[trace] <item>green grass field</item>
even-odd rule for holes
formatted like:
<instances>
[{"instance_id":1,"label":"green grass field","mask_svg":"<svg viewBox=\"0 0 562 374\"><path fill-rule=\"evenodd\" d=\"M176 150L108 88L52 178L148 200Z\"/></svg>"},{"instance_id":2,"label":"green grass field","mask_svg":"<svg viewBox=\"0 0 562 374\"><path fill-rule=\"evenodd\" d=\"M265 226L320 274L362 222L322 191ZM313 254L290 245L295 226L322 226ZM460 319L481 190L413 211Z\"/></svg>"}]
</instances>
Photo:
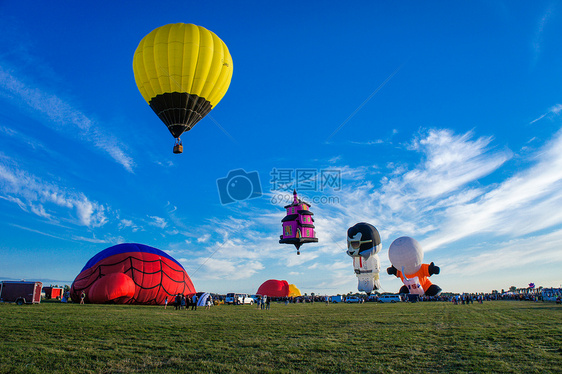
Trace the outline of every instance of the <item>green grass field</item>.
<instances>
[{"instance_id":1,"label":"green grass field","mask_svg":"<svg viewBox=\"0 0 562 374\"><path fill-rule=\"evenodd\" d=\"M201 372L363 372L405 373L456 372L547 373L562 372L562 305L513 301L496 301L482 304L454 305L450 303L348 304L272 304L271 310L259 310L254 306L215 306L211 310L177 311L172 307L113 305L87 305L52 303L28 306L0 303L0 373L86 372L91 373L147 372L170 373Z\"/></svg>"}]
</instances>

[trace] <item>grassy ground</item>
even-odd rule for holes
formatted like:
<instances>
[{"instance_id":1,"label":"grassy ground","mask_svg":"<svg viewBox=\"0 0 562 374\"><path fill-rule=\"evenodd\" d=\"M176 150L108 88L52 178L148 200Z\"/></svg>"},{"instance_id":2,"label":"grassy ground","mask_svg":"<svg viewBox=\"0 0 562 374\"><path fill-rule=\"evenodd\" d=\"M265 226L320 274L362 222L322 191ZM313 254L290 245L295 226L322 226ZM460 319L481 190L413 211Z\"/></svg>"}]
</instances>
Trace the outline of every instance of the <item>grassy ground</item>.
<instances>
[{"instance_id":1,"label":"grassy ground","mask_svg":"<svg viewBox=\"0 0 562 374\"><path fill-rule=\"evenodd\" d=\"M0 373L85 372L91 373L146 372L171 373L200 372L375 372L395 373L457 372L546 373L562 372L562 306L553 304L511 301L497 301L482 304L454 305L449 303L349 304L300 304L294 305L272 304L271 310L259 310L254 306L215 306L212 310L176 311L171 307L110 305L86 305L51 303L29 306L0 304Z\"/></svg>"}]
</instances>

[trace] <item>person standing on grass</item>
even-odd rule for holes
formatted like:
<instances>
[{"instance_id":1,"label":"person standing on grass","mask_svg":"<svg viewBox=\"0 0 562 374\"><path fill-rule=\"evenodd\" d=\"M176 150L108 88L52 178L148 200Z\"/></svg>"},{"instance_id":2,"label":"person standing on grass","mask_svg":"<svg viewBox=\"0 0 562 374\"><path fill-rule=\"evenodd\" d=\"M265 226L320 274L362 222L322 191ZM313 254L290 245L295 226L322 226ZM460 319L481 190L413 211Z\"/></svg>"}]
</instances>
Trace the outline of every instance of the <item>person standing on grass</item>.
<instances>
[{"instance_id":1,"label":"person standing on grass","mask_svg":"<svg viewBox=\"0 0 562 374\"><path fill-rule=\"evenodd\" d=\"M191 297L187 294L185 296L186 303L185 301L186 307L186 311L189 310L190 306L192 305L191 301Z\"/></svg>"},{"instance_id":2,"label":"person standing on grass","mask_svg":"<svg viewBox=\"0 0 562 374\"><path fill-rule=\"evenodd\" d=\"M181 309L181 295L178 293L175 297L175 310Z\"/></svg>"},{"instance_id":3,"label":"person standing on grass","mask_svg":"<svg viewBox=\"0 0 562 374\"><path fill-rule=\"evenodd\" d=\"M166 309L168 304L168 296L166 296L164 301L165 307L164 309Z\"/></svg>"},{"instance_id":4,"label":"person standing on grass","mask_svg":"<svg viewBox=\"0 0 562 374\"><path fill-rule=\"evenodd\" d=\"M80 298L80 304L84 304L85 300L85 297L86 295L84 291L82 291Z\"/></svg>"},{"instance_id":5,"label":"person standing on grass","mask_svg":"<svg viewBox=\"0 0 562 374\"><path fill-rule=\"evenodd\" d=\"M212 304L212 297L209 295L206 301L205 306L205 310L210 310L210 308Z\"/></svg>"},{"instance_id":6,"label":"person standing on grass","mask_svg":"<svg viewBox=\"0 0 562 374\"><path fill-rule=\"evenodd\" d=\"M266 301L266 309L269 310L270 308L270 297L268 297Z\"/></svg>"},{"instance_id":7,"label":"person standing on grass","mask_svg":"<svg viewBox=\"0 0 562 374\"><path fill-rule=\"evenodd\" d=\"M192 301L192 310L197 310L197 305L198 299L197 294L194 294Z\"/></svg>"}]
</instances>

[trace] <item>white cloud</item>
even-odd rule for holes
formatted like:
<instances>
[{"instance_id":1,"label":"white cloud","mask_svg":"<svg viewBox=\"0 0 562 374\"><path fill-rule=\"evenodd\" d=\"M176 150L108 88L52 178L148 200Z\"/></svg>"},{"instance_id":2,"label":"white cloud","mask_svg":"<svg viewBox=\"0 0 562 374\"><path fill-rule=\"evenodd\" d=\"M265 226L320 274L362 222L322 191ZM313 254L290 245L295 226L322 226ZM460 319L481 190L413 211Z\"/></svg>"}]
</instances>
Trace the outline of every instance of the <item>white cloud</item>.
<instances>
[{"instance_id":1,"label":"white cloud","mask_svg":"<svg viewBox=\"0 0 562 374\"><path fill-rule=\"evenodd\" d=\"M92 119L76 108L56 95L31 87L10 73L0 66L0 89L2 89L20 100L20 104L34 115L40 114L44 115L49 119L53 129L66 136L72 136L80 140L86 139L98 148L106 153L128 171L133 173L134 162L130 156L128 156L122 148L122 143L109 134L104 132Z\"/></svg>"},{"instance_id":2,"label":"white cloud","mask_svg":"<svg viewBox=\"0 0 562 374\"><path fill-rule=\"evenodd\" d=\"M164 229L168 224L166 220L164 218L156 216L150 216L148 217L152 220L150 222L149 220L149 225L161 228L162 229Z\"/></svg>"},{"instance_id":3,"label":"white cloud","mask_svg":"<svg viewBox=\"0 0 562 374\"><path fill-rule=\"evenodd\" d=\"M413 170L406 172L401 178L389 183L386 190L399 188L407 199L434 198L442 196L491 173L499 167L511 157L511 153L506 151L492 153L486 151L492 139L482 137L473 141L471 132L459 136L455 135L449 130L430 130L427 136L415 140L412 144L412 149L423 153L425 160L423 164Z\"/></svg>"},{"instance_id":4,"label":"white cloud","mask_svg":"<svg viewBox=\"0 0 562 374\"><path fill-rule=\"evenodd\" d=\"M52 235L52 234L37 230L22 226L11 223L9 223L9 225L23 230L35 233L57 239L63 240L67 240L69 239L65 238L58 236Z\"/></svg>"},{"instance_id":5,"label":"white cloud","mask_svg":"<svg viewBox=\"0 0 562 374\"><path fill-rule=\"evenodd\" d=\"M104 239L100 239L96 238L95 237L91 238L80 236L73 236L73 240L80 241L82 241L97 244L103 244L108 242L108 241Z\"/></svg>"},{"instance_id":6,"label":"white cloud","mask_svg":"<svg viewBox=\"0 0 562 374\"><path fill-rule=\"evenodd\" d=\"M129 228L134 232L136 232L142 228L138 226L131 220L125 219L121 219L119 223L119 229L128 228Z\"/></svg>"},{"instance_id":7,"label":"white cloud","mask_svg":"<svg viewBox=\"0 0 562 374\"><path fill-rule=\"evenodd\" d=\"M562 104L557 104L549 108L547 112L541 115L537 118L531 121L529 124L533 124L537 122L546 117L553 118L554 116L558 116L562 111Z\"/></svg>"},{"instance_id":8,"label":"white cloud","mask_svg":"<svg viewBox=\"0 0 562 374\"><path fill-rule=\"evenodd\" d=\"M18 198L11 196L0 196L0 200L1 199L11 202L16 203L23 211L27 212L30 210L28 210L26 205L23 201Z\"/></svg>"},{"instance_id":9,"label":"white cloud","mask_svg":"<svg viewBox=\"0 0 562 374\"><path fill-rule=\"evenodd\" d=\"M104 225L107 221L105 214L106 207L94 201L90 201L84 194L71 191L57 185L51 182L47 182L37 177L22 170L2 164L0 164L0 192L3 194L2 199L15 203L25 211L29 211L41 217L46 218L51 221L55 221L61 217L59 208L70 210L75 212L77 224L89 227L99 227Z\"/></svg>"},{"instance_id":10,"label":"white cloud","mask_svg":"<svg viewBox=\"0 0 562 374\"><path fill-rule=\"evenodd\" d=\"M96 236L91 237L87 237L75 235L71 239L78 241L82 241L97 244L103 244L108 243L117 244L125 242L124 238L120 237L106 236L102 239L94 237Z\"/></svg>"},{"instance_id":11,"label":"white cloud","mask_svg":"<svg viewBox=\"0 0 562 374\"><path fill-rule=\"evenodd\" d=\"M535 35L532 43L533 53L534 51L533 60L533 64L536 64L536 62L539 58L541 53L543 41L543 36L545 28L549 21L553 13L553 8L552 10L553 4L547 8L545 12L540 19L538 23L535 31Z\"/></svg>"},{"instance_id":12,"label":"white cloud","mask_svg":"<svg viewBox=\"0 0 562 374\"><path fill-rule=\"evenodd\" d=\"M387 142L381 139L376 139L378 140L362 141L351 141L352 144L363 145L377 145L386 143Z\"/></svg>"},{"instance_id":13,"label":"white cloud","mask_svg":"<svg viewBox=\"0 0 562 374\"><path fill-rule=\"evenodd\" d=\"M507 234L517 237L551 227L562 223L562 132L559 132L553 140L541 150L537 164L516 174L482 196L476 201L463 203L449 207L443 216L440 226L440 230L427 239L426 250L430 250L473 234L486 232L501 235Z\"/></svg>"},{"instance_id":14,"label":"white cloud","mask_svg":"<svg viewBox=\"0 0 562 374\"><path fill-rule=\"evenodd\" d=\"M562 110L562 104L557 104L555 105L549 109L549 113L550 112L554 114L559 115Z\"/></svg>"},{"instance_id":15,"label":"white cloud","mask_svg":"<svg viewBox=\"0 0 562 374\"><path fill-rule=\"evenodd\" d=\"M263 264L259 261L236 261L232 259L214 258L203 262L202 269L192 275L202 279L224 279L236 281L242 279L246 279L251 277L264 268Z\"/></svg>"},{"instance_id":16,"label":"white cloud","mask_svg":"<svg viewBox=\"0 0 562 374\"><path fill-rule=\"evenodd\" d=\"M359 179L348 178L341 191L330 191L339 199L331 204L317 204L312 207L319 243L301 246L301 256L296 256L293 246L278 244L284 210L280 205L268 205L266 200L260 208L246 205L237 212L236 218L216 219L199 229L206 234L200 245L205 249L196 251L195 262L201 265L206 277L243 280L261 275L261 266L268 271L259 280L275 278L277 268L282 267L285 273L288 269L295 279L290 280L304 292L308 290L331 293L344 289L356 290L357 284L351 260L345 253L347 228L360 221L370 222L378 228L383 242L383 251L379 254L381 261L381 279L385 288L393 292L399 288L399 280L386 276L385 269L390 266L386 250L393 239L404 235L413 236L421 242L426 252L435 251L426 259L442 266L443 274L436 280L437 284L445 280L444 287L451 290L455 283L462 287L462 282L450 274L464 264L469 268L477 265L470 260L454 261L469 253L473 257L485 262L493 258L496 270L513 266L518 261L504 260L518 245L502 241L506 237L531 245L525 236L535 233L535 243L542 247L529 251L533 257L532 263L545 262L552 258L554 245L546 245L548 232L543 235L536 234L562 225L562 132L538 152L533 166L517 172L502 182L487 185L482 182L483 178L503 167L512 155L510 151L493 147L491 137L474 138L471 132L459 135L449 130L430 130L423 136L418 136L407 148L419 155L419 162L411 165L393 165L386 178L377 183L362 178L366 170L377 170L364 167L354 170L346 166L349 175L355 175ZM477 244L485 237L490 249ZM401 173L391 173L399 168Z\"/></svg>"},{"instance_id":17,"label":"white cloud","mask_svg":"<svg viewBox=\"0 0 562 374\"><path fill-rule=\"evenodd\" d=\"M208 233L196 238L198 244L199 243L204 243L208 241L210 239L211 235Z\"/></svg>"}]
</instances>

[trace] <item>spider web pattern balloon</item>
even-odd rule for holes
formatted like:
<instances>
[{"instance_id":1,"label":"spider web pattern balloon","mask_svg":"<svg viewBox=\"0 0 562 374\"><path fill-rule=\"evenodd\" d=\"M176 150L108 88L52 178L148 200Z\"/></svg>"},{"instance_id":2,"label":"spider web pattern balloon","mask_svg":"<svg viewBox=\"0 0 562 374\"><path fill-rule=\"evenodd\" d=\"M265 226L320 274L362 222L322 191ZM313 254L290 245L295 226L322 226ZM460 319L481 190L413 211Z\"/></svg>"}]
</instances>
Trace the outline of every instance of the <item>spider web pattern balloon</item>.
<instances>
[{"instance_id":1,"label":"spider web pattern balloon","mask_svg":"<svg viewBox=\"0 0 562 374\"><path fill-rule=\"evenodd\" d=\"M78 302L82 293L86 293L86 302L95 303L143 304L163 304L167 295L169 299L179 293L185 295L191 295L196 292L192 282L182 265L169 255L158 249L140 244L123 243L103 250L89 260L72 284L71 291L71 297L73 301Z\"/></svg>"}]
</instances>

